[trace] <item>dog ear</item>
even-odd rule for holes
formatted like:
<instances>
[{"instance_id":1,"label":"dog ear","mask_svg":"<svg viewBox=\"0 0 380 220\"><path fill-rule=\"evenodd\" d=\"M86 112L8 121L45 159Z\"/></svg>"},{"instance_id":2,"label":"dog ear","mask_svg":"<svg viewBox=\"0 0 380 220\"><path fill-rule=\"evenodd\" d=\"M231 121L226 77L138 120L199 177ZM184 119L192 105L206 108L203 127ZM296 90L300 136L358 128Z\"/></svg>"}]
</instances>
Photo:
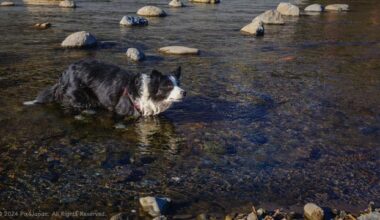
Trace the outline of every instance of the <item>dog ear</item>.
<instances>
[{"instance_id":1,"label":"dog ear","mask_svg":"<svg viewBox=\"0 0 380 220\"><path fill-rule=\"evenodd\" d=\"M160 78L162 75L162 73L154 69L153 71L152 69L151 76L153 78Z\"/></svg>"},{"instance_id":2,"label":"dog ear","mask_svg":"<svg viewBox=\"0 0 380 220\"><path fill-rule=\"evenodd\" d=\"M181 66L179 66L172 74L174 75L177 80L179 80L181 75Z\"/></svg>"}]
</instances>

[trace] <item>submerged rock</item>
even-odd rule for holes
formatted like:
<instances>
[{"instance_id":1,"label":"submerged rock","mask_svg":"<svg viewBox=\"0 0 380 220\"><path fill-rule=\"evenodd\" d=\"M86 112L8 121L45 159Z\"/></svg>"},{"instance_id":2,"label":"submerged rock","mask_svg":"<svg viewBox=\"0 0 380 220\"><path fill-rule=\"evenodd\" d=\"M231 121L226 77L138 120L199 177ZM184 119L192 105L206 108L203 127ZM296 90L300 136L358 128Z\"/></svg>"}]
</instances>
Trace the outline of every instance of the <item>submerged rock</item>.
<instances>
[{"instance_id":1,"label":"submerged rock","mask_svg":"<svg viewBox=\"0 0 380 220\"><path fill-rule=\"evenodd\" d=\"M80 48L91 47L96 46L97 42L96 38L91 34L89 32L83 31L79 31L81 32L76 32L72 34L69 35L61 44L62 47L71 48Z\"/></svg>"},{"instance_id":2,"label":"submerged rock","mask_svg":"<svg viewBox=\"0 0 380 220\"><path fill-rule=\"evenodd\" d=\"M324 9L322 5L318 4L314 4L307 6L304 10L304 11L311 12L322 12Z\"/></svg>"},{"instance_id":3,"label":"submerged rock","mask_svg":"<svg viewBox=\"0 0 380 220\"><path fill-rule=\"evenodd\" d=\"M166 16L166 12L160 8L155 6L145 6L141 8L137 11L138 16L139 15L144 16L158 17L162 17Z\"/></svg>"},{"instance_id":4,"label":"submerged rock","mask_svg":"<svg viewBox=\"0 0 380 220\"><path fill-rule=\"evenodd\" d=\"M181 0L172 0L169 4L170 7L184 7L184 5Z\"/></svg>"},{"instance_id":5,"label":"submerged rock","mask_svg":"<svg viewBox=\"0 0 380 220\"><path fill-rule=\"evenodd\" d=\"M14 6L15 5L14 2L8 1L4 1L3 3L2 1L0 5L3 6Z\"/></svg>"},{"instance_id":6,"label":"submerged rock","mask_svg":"<svg viewBox=\"0 0 380 220\"><path fill-rule=\"evenodd\" d=\"M135 61L141 61L145 59L145 54L137 49L138 48L129 48L126 53L127 57L132 60Z\"/></svg>"},{"instance_id":7,"label":"submerged rock","mask_svg":"<svg viewBox=\"0 0 380 220\"><path fill-rule=\"evenodd\" d=\"M325 8L325 10L341 11L348 11L349 9L349 5L345 4L329 4L331 5L327 5Z\"/></svg>"},{"instance_id":8,"label":"submerged rock","mask_svg":"<svg viewBox=\"0 0 380 220\"><path fill-rule=\"evenodd\" d=\"M168 47L163 47L159 49L159 53L160 52L168 54L184 55L188 54L192 54L194 55L199 54L199 49L195 48L191 48L182 46L166 46Z\"/></svg>"},{"instance_id":9,"label":"submerged rock","mask_svg":"<svg viewBox=\"0 0 380 220\"><path fill-rule=\"evenodd\" d=\"M76 4L75 1L69 0L63 0L65 1L62 1L59 3L59 7L68 8L76 8Z\"/></svg>"},{"instance_id":10,"label":"submerged rock","mask_svg":"<svg viewBox=\"0 0 380 220\"><path fill-rule=\"evenodd\" d=\"M245 26L241 29L242 32L250 34L257 36L261 36L264 35L264 28L263 23L262 21L257 19L258 20L255 20L249 24Z\"/></svg>"},{"instance_id":11,"label":"submerged rock","mask_svg":"<svg viewBox=\"0 0 380 220\"><path fill-rule=\"evenodd\" d=\"M129 218L128 214L124 213L119 213L115 215L114 215L109 219L111 220L128 220Z\"/></svg>"},{"instance_id":12,"label":"submerged rock","mask_svg":"<svg viewBox=\"0 0 380 220\"><path fill-rule=\"evenodd\" d=\"M313 203L307 203L304 207L304 218L308 220L323 220L324 214L323 210L320 207Z\"/></svg>"},{"instance_id":13,"label":"submerged rock","mask_svg":"<svg viewBox=\"0 0 380 220\"><path fill-rule=\"evenodd\" d=\"M77 115L73 117L75 118L73 119L81 121L85 120L85 117L81 115Z\"/></svg>"},{"instance_id":14,"label":"submerged rock","mask_svg":"<svg viewBox=\"0 0 380 220\"><path fill-rule=\"evenodd\" d=\"M47 22L45 23L38 23L34 25L35 28L40 29L46 29L52 26L51 25L51 24Z\"/></svg>"},{"instance_id":15,"label":"submerged rock","mask_svg":"<svg viewBox=\"0 0 380 220\"><path fill-rule=\"evenodd\" d=\"M125 129L126 127L127 126L122 123L118 123L114 125L114 128L117 129Z\"/></svg>"},{"instance_id":16,"label":"submerged rock","mask_svg":"<svg viewBox=\"0 0 380 220\"><path fill-rule=\"evenodd\" d=\"M287 16L299 16L300 12L299 8L296 6L290 3L286 3L282 2L277 7L277 11L281 14Z\"/></svg>"},{"instance_id":17,"label":"submerged rock","mask_svg":"<svg viewBox=\"0 0 380 220\"><path fill-rule=\"evenodd\" d=\"M265 24L283 24L285 23L281 14L276 10L268 10L263 13L257 16L252 22L255 22L255 20L260 20Z\"/></svg>"},{"instance_id":18,"label":"submerged rock","mask_svg":"<svg viewBox=\"0 0 380 220\"><path fill-rule=\"evenodd\" d=\"M148 213L150 216L155 217L161 216L161 214L165 212L168 207L168 206L171 201L169 198L163 197L153 197L149 196L147 197L143 197L139 199L140 204L144 212Z\"/></svg>"},{"instance_id":19,"label":"submerged rock","mask_svg":"<svg viewBox=\"0 0 380 220\"><path fill-rule=\"evenodd\" d=\"M120 25L129 26L144 26L148 25L148 20L142 17L128 16L123 16L120 22Z\"/></svg>"},{"instance_id":20,"label":"submerged rock","mask_svg":"<svg viewBox=\"0 0 380 220\"><path fill-rule=\"evenodd\" d=\"M200 3L206 3L213 4L220 3L220 0L190 0L191 2Z\"/></svg>"}]
</instances>

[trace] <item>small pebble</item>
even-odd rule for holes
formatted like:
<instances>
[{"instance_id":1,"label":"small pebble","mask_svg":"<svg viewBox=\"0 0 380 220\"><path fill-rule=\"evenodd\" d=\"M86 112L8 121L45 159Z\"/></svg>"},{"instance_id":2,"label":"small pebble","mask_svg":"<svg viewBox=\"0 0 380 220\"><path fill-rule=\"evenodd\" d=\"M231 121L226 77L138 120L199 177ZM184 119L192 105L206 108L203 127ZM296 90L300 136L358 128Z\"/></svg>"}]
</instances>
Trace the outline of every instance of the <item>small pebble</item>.
<instances>
[{"instance_id":1,"label":"small pebble","mask_svg":"<svg viewBox=\"0 0 380 220\"><path fill-rule=\"evenodd\" d=\"M74 117L76 120L80 120L80 121L85 119L85 117L81 115L77 115Z\"/></svg>"},{"instance_id":2,"label":"small pebble","mask_svg":"<svg viewBox=\"0 0 380 220\"><path fill-rule=\"evenodd\" d=\"M124 129L127 127L122 123L118 123L116 124L115 124L114 128L119 129Z\"/></svg>"}]
</instances>

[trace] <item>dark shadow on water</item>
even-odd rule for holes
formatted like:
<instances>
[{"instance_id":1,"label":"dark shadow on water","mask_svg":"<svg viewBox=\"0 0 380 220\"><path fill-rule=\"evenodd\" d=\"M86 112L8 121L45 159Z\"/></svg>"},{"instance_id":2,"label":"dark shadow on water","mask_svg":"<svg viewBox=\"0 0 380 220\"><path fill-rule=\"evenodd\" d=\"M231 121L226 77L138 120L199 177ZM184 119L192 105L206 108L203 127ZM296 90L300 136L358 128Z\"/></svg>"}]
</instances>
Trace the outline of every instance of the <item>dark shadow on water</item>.
<instances>
[{"instance_id":1,"label":"dark shadow on water","mask_svg":"<svg viewBox=\"0 0 380 220\"><path fill-rule=\"evenodd\" d=\"M186 98L183 102L177 103L170 109L163 115L173 121L188 122L202 122L225 121L244 120L244 123L250 123L264 118L268 110L274 106L274 101L268 96L260 95L258 103L245 103L233 102L215 98L211 98L203 96L194 96Z\"/></svg>"}]
</instances>

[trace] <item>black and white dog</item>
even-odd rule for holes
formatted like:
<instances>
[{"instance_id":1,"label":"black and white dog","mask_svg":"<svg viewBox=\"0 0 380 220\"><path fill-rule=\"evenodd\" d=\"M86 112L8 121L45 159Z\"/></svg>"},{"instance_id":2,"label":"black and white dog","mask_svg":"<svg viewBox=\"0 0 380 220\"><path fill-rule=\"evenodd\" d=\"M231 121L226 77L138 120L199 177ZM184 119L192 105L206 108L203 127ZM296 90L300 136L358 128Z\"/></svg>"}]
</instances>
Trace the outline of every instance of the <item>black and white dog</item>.
<instances>
[{"instance_id":1,"label":"black and white dog","mask_svg":"<svg viewBox=\"0 0 380 220\"><path fill-rule=\"evenodd\" d=\"M145 116L156 115L166 110L175 102L181 101L186 95L185 91L179 87L179 80L181 72L181 67L166 76L154 69L150 74L134 74L122 69L117 66L104 63L94 60L83 60L72 64L61 75L57 83L41 92L34 101L25 102L26 105L49 103L56 102L61 104L65 107L77 110L82 110L98 108L104 108L114 112L122 116Z\"/></svg>"}]
</instances>

